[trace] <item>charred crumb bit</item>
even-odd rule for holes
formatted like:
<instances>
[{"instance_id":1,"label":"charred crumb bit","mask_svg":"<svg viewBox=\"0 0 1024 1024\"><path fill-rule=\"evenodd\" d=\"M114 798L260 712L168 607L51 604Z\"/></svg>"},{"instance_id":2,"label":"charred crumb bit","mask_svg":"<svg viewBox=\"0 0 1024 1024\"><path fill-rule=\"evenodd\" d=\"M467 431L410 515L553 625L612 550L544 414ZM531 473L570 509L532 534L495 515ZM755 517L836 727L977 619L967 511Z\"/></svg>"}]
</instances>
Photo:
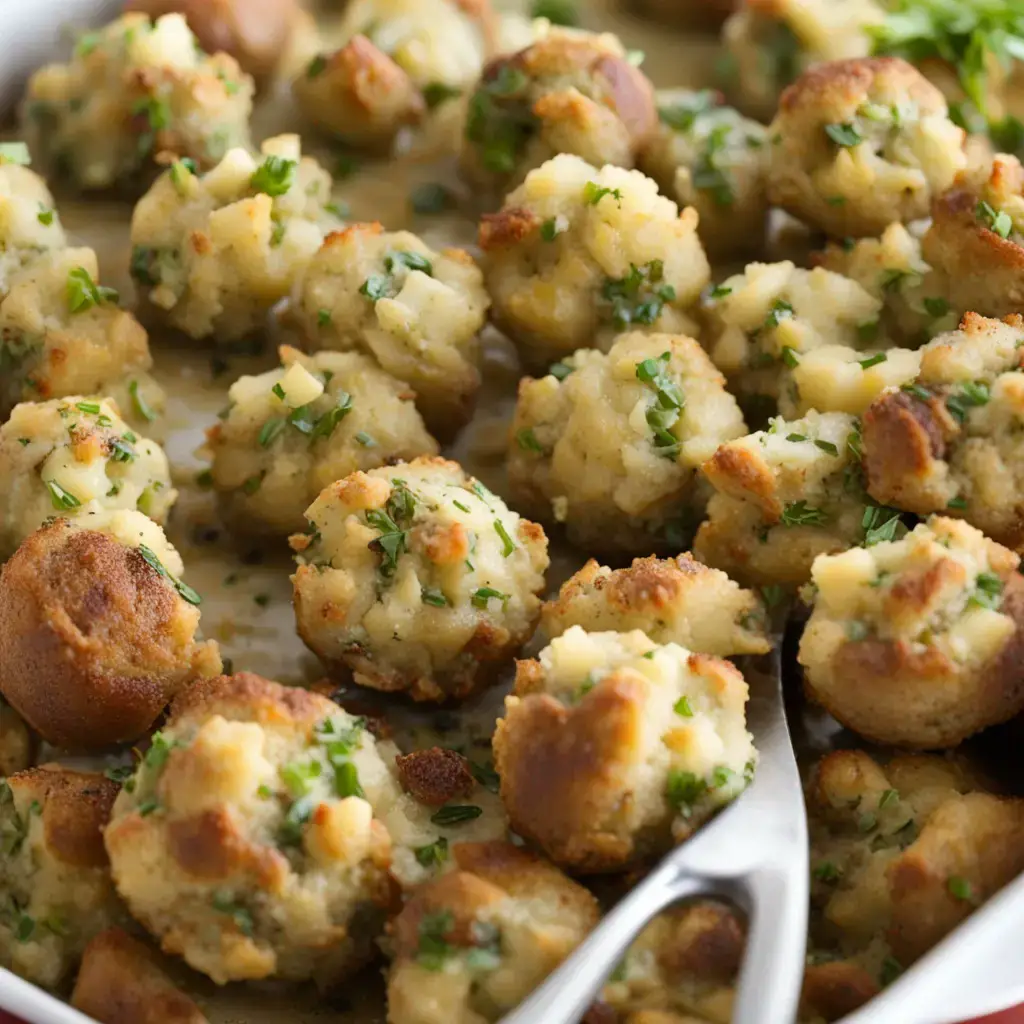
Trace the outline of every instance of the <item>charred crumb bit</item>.
<instances>
[{"instance_id":1,"label":"charred crumb bit","mask_svg":"<svg viewBox=\"0 0 1024 1024\"><path fill-rule=\"evenodd\" d=\"M396 765L403 788L420 802L432 807L440 807L452 800L470 795L475 784L469 761L461 755L450 749L436 747L426 750L413 752L396 758Z\"/></svg>"}]
</instances>

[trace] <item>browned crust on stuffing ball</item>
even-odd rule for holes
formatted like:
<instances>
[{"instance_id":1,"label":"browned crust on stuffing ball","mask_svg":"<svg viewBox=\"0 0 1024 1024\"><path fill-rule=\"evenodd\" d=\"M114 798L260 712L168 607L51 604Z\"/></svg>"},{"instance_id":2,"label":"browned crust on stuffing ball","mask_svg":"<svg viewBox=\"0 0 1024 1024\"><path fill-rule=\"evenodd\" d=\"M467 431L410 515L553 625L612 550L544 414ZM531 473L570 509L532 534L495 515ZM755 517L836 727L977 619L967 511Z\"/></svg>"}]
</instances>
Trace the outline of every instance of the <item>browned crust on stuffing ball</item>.
<instances>
[{"instance_id":1,"label":"browned crust on stuffing ball","mask_svg":"<svg viewBox=\"0 0 1024 1024\"><path fill-rule=\"evenodd\" d=\"M439 747L429 749L398 756L395 762L402 788L418 801L429 806L439 807L452 800L470 795L475 784L467 759L455 751Z\"/></svg>"},{"instance_id":2,"label":"browned crust on stuffing ball","mask_svg":"<svg viewBox=\"0 0 1024 1024\"><path fill-rule=\"evenodd\" d=\"M801 997L803 1011L812 1016L819 1016L830 1022L838 1020L862 1006L880 992L878 982L862 967L846 960L828 963L808 966L805 971Z\"/></svg>"},{"instance_id":3,"label":"browned crust on stuffing ball","mask_svg":"<svg viewBox=\"0 0 1024 1024\"><path fill-rule=\"evenodd\" d=\"M304 688L285 686L249 671L202 680L176 698L171 707L171 717L178 719L194 714L209 714L221 709L238 711L242 719L265 723L279 722L283 713L294 721L312 725L335 713L338 707L325 697Z\"/></svg>"},{"instance_id":4,"label":"browned crust on stuffing ball","mask_svg":"<svg viewBox=\"0 0 1024 1024\"><path fill-rule=\"evenodd\" d=\"M365 112L370 113L380 106L382 99L395 93L406 94L406 114L410 123L422 115L425 109L425 104L420 93L414 87L405 71L363 35L358 34L329 58L325 74L338 74L340 80L346 87L346 97Z\"/></svg>"},{"instance_id":5,"label":"browned crust on stuffing ball","mask_svg":"<svg viewBox=\"0 0 1024 1024\"><path fill-rule=\"evenodd\" d=\"M783 507L775 492L775 480L769 468L756 454L742 447L731 444L724 444L718 448L714 455L701 466L701 470L715 489L742 500L755 501L762 510L768 522L776 522L781 516Z\"/></svg>"},{"instance_id":6,"label":"browned crust on stuffing ball","mask_svg":"<svg viewBox=\"0 0 1024 1024\"><path fill-rule=\"evenodd\" d=\"M956 243L960 250L961 267L971 266L970 261L976 258L982 266L994 263L1017 272L1024 270L1024 249L1013 241L1003 238L977 217L978 196L974 190L961 184L955 186L936 198L932 207L933 227L930 231L940 232L949 225L958 228ZM930 258L926 250L925 257Z\"/></svg>"},{"instance_id":7,"label":"browned crust on stuffing ball","mask_svg":"<svg viewBox=\"0 0 1024 1024\"><path fill-rule=\"evenodd\" d=\"M225 806L201 812L188 818L171 820L166 827L170 855L182 870L193 878L208 881L226 880L237 874L247 874L267 886L288 869L283 857L277 850L250 844L238 830L232 813Z\"/></svg>"},{"instance_id":8,"label":"browned crust on stuffing ball","mask_svg":"<svg viewBox=\"0 0 1024 1024\"><path fill-rule=\"evenodd\" d=\"M53 745L76 749L96 749L137 738L148 729L168 701L207 667L216 672L220 666L215 645L197 645L183 635L183 616L191 613L169 581L148 564L140 552L101 533L71 527L66 520L57 520L30 535L0 573L0 691L25 720Z\"/></svg>"},{"instance_id":9,"label":"browned crust on stuffing ball","mask_svg":"<svg viewBox=\"0 0 1024 1024\"><path fill-rule=\"evenodd\" d=\"M321 248L332 248L336 246L346 247L351 239L363 234L370 236L376 236L382 234L384 230L383 225L379 222L363 222L350 225L343 229L330 232L325 238Z\"/></svg>"},{"instance_id":10,"label":"browned crust on stuffing ball","mask_svg":"<svg viewBox=\"0 0 1024 1024\"><path fill-rule=\"evenodd\" d=\"M672 932L658 952L659 963L670 979L680 979L693 976L722 983L731 982L739 969L744 949L745 928L735 912L724 906L712 903L702 903L669 911L672 921Z\"/></svg>"},{"instance_id":11,"label":"browned crust on stuffing ball","mask_svg":"<svg viewBox=\"0 0 1024 1024\"><path fill-rule=\"evenodd\" d=\"M505 247L515 246L536 232L540 227L541 219L528 208L520 207L510 207L493 214L484 214L479 228L478 239L481 249L486 252Z\"/></svg>"},{"instance_id":12,"label":"browned crust on stuffing ball","mask_svg":"<svg viewBox=\"0 0 1024 1024\"><path fill-rule=\"evenodd\" d=\"M156 963L148 948L119 928L112 928L98 934L86 947L70 1004L82 1012L106 1024L208 1024L207 1019L192 1000L176 987Z\"/></svg>"}]
</instances>

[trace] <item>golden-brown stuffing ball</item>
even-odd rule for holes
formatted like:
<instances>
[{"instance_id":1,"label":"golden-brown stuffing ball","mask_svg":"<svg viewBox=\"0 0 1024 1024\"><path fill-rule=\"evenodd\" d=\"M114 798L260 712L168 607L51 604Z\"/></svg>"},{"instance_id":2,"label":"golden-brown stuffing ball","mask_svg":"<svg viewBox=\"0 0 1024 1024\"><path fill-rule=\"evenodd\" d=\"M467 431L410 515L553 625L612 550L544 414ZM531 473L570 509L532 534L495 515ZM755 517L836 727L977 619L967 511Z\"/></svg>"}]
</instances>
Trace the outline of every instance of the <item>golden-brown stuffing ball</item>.
<instances>
[{"instance_id":1,"label":"golden-brown stuffing ball","mask_svg":"<svg viewBox=\"0 0 1024 1024\"><path fill-rule=\"evenodd\" d=\"M201 169L213 166L231 147L249 146L249 123L254 85L234 58L225 53L206 55L180 14L169 14L152 23L145 14L129 13L98 30L80 35L69 64L48 64L30 77L22 110L23 133L46 172L82 191L122 186L134 190L145 185L166 151L188 159Z\"/></svg>"},{"instance_id":2,"label":"golden-brown stuffing ball","mask_svg":"<svg viewBox=\"0 0 1024 1024\"><path fill-rule=\"evenodd\" d=\"M105 1024L208 1024L207 1019L192 1000L174 985L158 964L149 948L120 928L114 927L101 932L86 947L70 1001L74 1008Z\"/></svg>"},{"instance_id":3,"label":"golden-brown stuffing ball","mask_svg":"<svg viewBox=\"0 0 1024 1024\"><path fill-rule=\"evenodd\" d=\"M0 965L36 984L56 990L73 969L92 937L124 916L114 894L102 834L119 788L117 784L101 775L70 770L54 765L24 771L0 780L0 913Z\"/></svg>"},{"instance_id":4,"label":"golden-brown stuffing ball","mask_svg":"<svg viewBox=\"0 0 1024 1024\"><path fill-rule=\"evenodd\" d=\"M864 465L868 490L876 501L922 515L936 512L962 517L996 540L1014 549L1024 548L1024 504L1020 495L1024 482L1024 440L1018 427L1024 408L1024 372L1021 359L1024 342L1024 320L1018 315L999 321L968 313L957 330L938 336L921 350L921 371L914 381L899 391L887 392L870 407L863 420Z\"/></svg>"},{"instance_id":5,"label":"golden-brown stuffing ball","mask_svg":"<svg viewBox=\"0 0 1024 1024\"><path fill-rule=\"evenodd\" d=\"M0 698L0 777L8 776L27 769L32 765L34 758L35 739L19 715Z\"/></svg>"},{"instance_id":6,"label":"golden-brown stuffing ball","mask_svg":"<svg viewBox=\"0 0 1024 1024\"><path fill-rule=\"evenodd\" d=\"M73 396L63 399L19 404L0 429L0 558L9 556L27 536L55 514L74 518L94 512L137 509L158 523L164 523L178 495L171 483L168 459L159 444L136 435L120 417L117 406L108 399Z\"/></svg>"},{"instance_id":7,"label":"golden-brown stuffing ball","mask_svg":"<svg viewBox=\"0 0 1024 1024\"><path fill-rule=\"evenodd\" d=\"M312 349L355 350L371 355L386 372L406 383L415 391L417 406L431 430L447 440L471 417L480 383L478 340L490 303L479 267L465 250L449 247L436 252L408 231L388 232L376 223L355 225L329 235L296 284L289 316L302 331L305 344Z\"/></svg>"},{"instance_id":8,"label":"golden-brown stuffing ball","mask_svg":"<svg viewBox=\"0 0 1024 1024\"><path fill-rule=\"evenodd\" d=\"M807 581L816 555L841 551L862 538L866 502L859 470L860 436L856 419L843 413L811 413L799 420L774 419L769 428L722 445L701 468L716 492L708 504L708 517L701 525L694 541L694 553L702 562L723 570L744 585L801 585Z\"/></svg>"},{"instance_id":9,"label":"golden-brown stuffing ball","mask_svg":"<svg viewBox=\"0 0 1024 1024\"><path fill-rule=\"evenodd\" d=\"M606 353L580 349L541 379L522 379L510 438L508 471L511 490L528 514L565 524L570 540L585 549L638 555L680 552L702 513L708 496L696 470L722 443L742 435L746 428L739 407L699 343L685 336L631 332L620 336Z\"/></svg>"},{"instance_id":10,"label":"golden-brown stuffing ball","mask_svg":"<svg viewBox=\"0 0 1024 1024\"><path fill-rule=\"evenodd\" d=\"M211 680L184 693L118 799L105 834L115 885L135 917L159 940L163 951L178 955L217 982L271 978L334 984L369 959L392 894L388 878L391 841L371 806L379 791L392 785L391 777L365 724L324 697L245 673Z\"/></svg>"},{"instance_id":11,"label":"golden-brown stuffing ball","mask_svg":"<svg viewBox=\"0 0 1024 1024\"><path fill-rule=\"evenodd\" d=\"M705 29L716 29L735 9L739 0L631 0L630 6L645 16L686 30Z\"/></svg>"},{"instance_id":12,"label":"golden-brown stuffing ball","mask_svg":"<svg viewBox=\"0 0 1024 1024\"><path fill-rule=\"evenodd\" d=\"M805 667L806 693L848 727L871 741L914 749L952 747L984 727L1006 721L1024 709L1024 579L1016 571L1020 558L962 521L934 516L900 540L887 540L816 559L811 574L816 588L813 611L800 643L799 661Z\"/></svg>"},{"instance_id":13,"label":"golden-brown stuffing ball","mask_svg":"<svg viewBox=\"0 0 1024 1024\"><path fill-rule=\"evenodd\" d=\"M539 614L547 560L547 539L541 526L524 519L452 461L425 457L352 475L327 487L306 512L310 532L291 538L301 563L293 578L297 628L307 644L327 665L347 672L360 684L386 691L403 691L420 701L464 697L488 682L493 670L529 640Z\"/></svg>"},{"instance_id":14,"label":"golden-brown stuffing ball","mask_svg":"<svg viewBox=\"0 0 1024 1024\"><path fill-rule=\"evenodd\" d=\"M43 178L29 168L29 153L16 143L8 143L0 157L0 296L7 293L11 276L27 264L37 259L42 252L66 247L66 238L52 194ZM0 344L6 346L6 338Z\"/></svg>"},{"instance_id":15,"label":"golden-brown stuffing ball","mask_svg":"<svg viewBox=\"0 0 1024 1024\"><path fill-rule=\"evenodd\" d=\"M723 27L723 41L729 57L727 91L731 99L743 112L764 122L769 122L775 113L780 93L809 67L822 62L867 57L873 47L869 30L885 20L885 11L873 0L843 0L842 4L828 0L740 0L738 8Z\"/></svg>"},{"instance_id":16,"label":"golden-brown stuffing ball","mask_svg":"<svg viewBox=\"0 0 1024 1024\"><path fill-rule=\"evenodd\" d=\"M497 1021L528 995L586 936L599 920L599 908L590 892L541 859L506 842L458 843L452 849L453 870L416 891L390 927L394 958L388 976L388 1024L452 1024L455 1020L484 1024Z\"/></svg>"},{"instance_id":17,"label":"golden-brown stuffing ball","mask_svg":"<svg viewBox=\"0 0 1024 1024\"><path fill-rule=\"evenodd\" d=\"M29 536L0 572L0 693L45 740L61 748L95 750L136 739L149 728L171 698L200 678L220 672L220 659L215 642L196 642L200 596L180 580L182 562L157 525L136 511L99 511L70 519L56 519Z\"/></svg>"},{"instance_id":18,"label":"golden-brown stuffing ball","mask_svg":"<svg viewBox=\"0 0 1024 1024\"><path fill-rule=\"evenodd\" d=\"M17 403L78 395L107 395L118 400L128 419L140 428L156 417L164 404L163 391L148 374L152 363L146 331L131 313L119 307L117 292L100 284L96 252L87 248L52 248L9 276L0 296L0 418L6 418Z\"/></svg>"},{"instance_id":19,"label":"golden-brown stuffing ball","mask_svg":"<svg viewBox=\"0 0 1024 1024\"><path fill-rule=\"evenodd\" d=\"M469 103L461 159L462 171L477 186L498 196L520 184L529 172L559 154L572 154L596 166L613 165L631 169L657 122L653 88L614 35L548 26L531 45L517 53L496 58L487 65Z\"/></svg>"},{"instance_id":20,"label":"golden-brown stuffing ball","mask_svg":"<svg viewBox=\"0 0 1024 1024\"><path fill-rule=\"evenodd\" d=\"M691 652L673 643L658 645L637 630L627 633L588 633L574 625L541 652L538 660L518 661L514 696L507 697L505 718L498 722L493 742L503 798L513 831L535 843L558 865L581 872L616 871L687 838L701 822L742 792L752 774L756 753L745 724L746 682L731 662Z\"/></svg>"},{"instance_id":21,"label":"golden-brown stuffing ball","mask_svg":"<svg viewBox=\"0 0 1024 1024\"><path fill-rule=\"evenodd\" d=\"M575 624L590 632L642 630L656 644L674 643L698 653L727 657L732 655L765 653L772 648L765 634L767 622L761 600L751 591L742 589L723 572L707 567L685 553L668 559L637 558L629 568L613 570L591 559L561 587L557 600L545 602L541 615L541 628L548 638L558 637Z\"/></svg>"},{"instance_id":22,"label":"golden-brown stuffing ball","mask_svg":"<svg viewBox=\"0 0 1024 1024\"><path fill-rule=\"evenodd\" d=\"M658 194L656 183L638 172L607 165L599 169L574 156L563 153L530 173L523 184L508 196L500 213L484 217L480 230L487 287L492 299L494 322L516 341L525 366L536 373L580 348L608 349L617 332L631 328L673 333L695 334L694 323L686 314L710 279L710 268L697 233L698 216L691 207L680 211L674 202Z\"/></svg>"},{"instance_id":23,"label":"golden-brown stuffing ball","mask_svg":"<svg viewBox=\"0 0 1024 1024\"><path fill-rule=\"evenodd\" d=\"M193 337L221 342L238 339L262 328L270 308L288 294L296 278L320 246L327 233L341 226L340 210L331 201L332 177L311 157L302 157L298 136L286 135L263 141L259 156L241 148L231 149L217 165L202 175L179 159L157 180L133 210L131 273L151 316Z\"/></svg>"},{"instance_id":24,"label":"golden-brown stuffing ball","mask_svg":"<svg viewBox=\"0 0 1024 1024\"><path fill-rule=\"evenodd\" d=\"M640 168L654 179L663 193L674 197L681 207L693 206L699 214L699 235L706 251L714 258L723 259L759 252L764 245L768 211L767 186L768 132L764 126L723 105L723 97L714 91L668 90L657 94L659 125L640 156Z\"/></svg>"},{"instance_id":25,"label":"golden-brown stuffing ball","mask_svg":"<svg viewBox=\"0 0 1024 1024\"><path fill-rule=\"evenodd\" d=\"M281 367L256 376L243 376L228 389L229 404L222 420L207 431L207 448L212 457L212 481L232 522L245 532L287 534L305 529L305 511L325 486L358 470L368 470L383 464L437 453L438 445L426 430L414 406L410 389L378 368L372 360L357 352L324 352L307 357L291 347L280 348Z\"/></svg>"}]
</instances>

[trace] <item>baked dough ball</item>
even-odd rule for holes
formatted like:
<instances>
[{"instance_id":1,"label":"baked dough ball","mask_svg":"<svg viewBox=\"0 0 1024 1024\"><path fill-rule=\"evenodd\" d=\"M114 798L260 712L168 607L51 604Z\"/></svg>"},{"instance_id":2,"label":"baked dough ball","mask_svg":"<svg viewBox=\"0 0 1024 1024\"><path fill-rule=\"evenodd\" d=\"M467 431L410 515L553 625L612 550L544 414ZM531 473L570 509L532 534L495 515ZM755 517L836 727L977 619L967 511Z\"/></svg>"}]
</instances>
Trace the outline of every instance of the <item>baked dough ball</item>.
<instances>
[{"instance_id":1,"label":"baked dough ball","mask_svg":"<svg viewBox=\"0 0 1024 1024\"><path fill-rule=\"evenodd\" d=\"M332 179L314 159L301 156L299 137L285 134L262 142L260 160L241 148L230 150L215 168L200 176L178 161L154 183L133 210L131 273L153 317L197 339L214 338L217 343L238 339L262 328L269 309L286 295L327 234L341 224L338 208L330 202Z\"/></svg>"},{"instance_id":2,"label":"baked dough ball","mask_svg":"<svg viewBox=\"0 0 1024 1024\"><path fill-rule=\"evenodd\" d=\"M698 215L691 207L680 211L674 202L658 194L656 182L639 173L607 165L599 170L575 156L561 154L529 174L522 186L509 195L500 213L484 217L480 230L487 287L493 302L492 318L517 343L522 361L534 373L582 347L607 350L617 332L631 328L674 333L695 333L694 323L685 314L710 279L710 268L697 233Z\"/></svg>"},{"instance_id":3,"label":"baked dough ball","mask_svg":"<svg viewBox=\"0 0 1024 1024\"><path fill-rule=\"evenodd\" d=\"M744 721L748 685L730 662L690 651L673 643L658 645L638 630L625 633L589 633L574 625L542 651L537 660L518 661L514 695L506 699L506 715L497 725L493 743L502 796L514 832L535 843L558 865L579 872L617 871L641 859L665 853L670 846L687 838L703 821L742 792L752 775L756 753Z\"/></svg>"},{"instance_id":4,"label":"baked dough ball","mask_svg":"<svg viewBox=\"0 0 1024 1024\"><path fill-rule=\"evenodd\" d=\"M74 1008L105 1024L208 1024L207 1019L192 1000L177 988L156 962L155 958L147 947L120 928L110 928L96 936L86 947L70 1001Z\"/></svg>"},{"instance_id":5,"label":"baked dough ball","mask_svg":"<svg viewBox=\"0 0 1024 1024\"><path fill-rule=\"evenodd\" d=\"M148 373L152 364L147 335L132 313L118 307L116 291L100 285L96 252L87 248L53 248L10 275L0 301L0 418L6 418L17 403L69 396L105 394L118 399L130 420L140 427L155 418L164 405L164 393Z\"/></svg>"},{"instance_id":6,"label":"baked dough ball","mask_svg":"<svg viewBox=\"0 0 1024 1024\"><path fill-rule=\"evenodd\" d=\"M198 679L218 673L222 666L215 641L197 642L200 596L181 581L182 562L157 525L136 511L99 511L72 519L56 519L28 537L0 573L0 693L43 738L58 747L77 750L100 750L113 744L133 741L146 732L171 698Z\"/></svg>"},{"instance_id":7,"label":"baked dough ball","mask_svg":"<svg viewBox=\"0 0 1024 1024\"><path fill-rule=\"evenodd\" d=\"M207 430L207 448L213 460L212 477L226 513L237 527L248 532L285 534L305 529L304 511L327 485L354 472L439 451L437 444L425 429L406 385L383 372L369 359L357 352L323 352L310 357L286 346L279 350L282 366L264 374L242 377L228 389L229 404L220 422Z\"/></svg>"},{"instance_id":8,"label":"baked dough ball","mask_svg":"<svg viewBox=\"0 0 1024 1024\"><path fill-rule=\"evenodd\" d=\"M1023 869L1024 801L991 796L952 762L935 756L898 756L882 767L862 751L844 750L828 755L818 764L808 790L812 860L812 905L820 944L840 953L872 952L881 965L883 985L924 954Z\"/></svg>"},{"instance_id":9,"label":"baked dough ball","mask_svg":"<svg viewBox=\"0 0 1024 1024\"><path fill-rule=\"evenodd\" d=\"M43 252L64 247L66 238L52 195L43 178L28 168L28 151L16 143L9 143L0 154L0 296L6 294L11 276ZM0 351L7 347L6 340L0 335ZM5 361L1 364L6 378L8 368Z\"/></svg>"},{"instance_id":10,"label":"baked dough ball","mask_svg":"<svg viewBox=\"0 0 1024 1024\"><path fill-rule=\"evenodd\" d=\"M958 330L940 335L921 350L921 370L915 381L901 390L884 394L863 417L864 463L869 492L877 501L923 515L937 511L962 516L996 540L1013 548L1024 547L1024 505L1020 496L1024 481L1024 443L1018 425L1024 409L1024 375L1020 352L1024 341L1024 319L1016 315L999 322L968 312Z\"/></svg>"},{"instance_id":11,"label":"baked dough ball","mask_svg":"<svg viewBox=\"0 0 1024 1024\"><path fill-rule=\"evenodd\" d=\"M452 848L453 870L416 891L389 928L393 956L387 987L389 1024L450 1024L455 1021L491 1024L509 1012L567 957L599 921L599 906L590 892L535 855L505 842L459 843Z\"/></svg>"},{"instance_id":12,"label":"baked dough ball","mask_svg":"<svg viewBox=\"0 0 1024 1024\"><path fill-rule=\"evenodd\" d=\"M871 28L884 22L886 12L873 0L845 0L841 4L829 0L740 0L737 10L724 25L722 37L728 56L728 95L745 114L767 123L774 116L780 93L806 69L822 62L867 57L872 49Z\"/></svg>"},{"instance_id":13,"label":"baked dough ball","mask_svg":"<svg viewBox=\"0 0 1024 1024\"><path fill-rule=\"evenodd\" d=\"M249 117L252 109L253 81L227 53L205 54L180 14L169 14L153 22L144 14L127 14L98 30L80 35L70 63L45 65L30 78L22 110L23 134L46 173L82 190L144 187L165 152L192 160L200 169L212 166L233 147L249 145Z\"/></svg>"},{"instance_id":14,"label":"baked dough ball","mask_svg":"<svg viewBox=\"0 0 1024 1024\"><path fill-rule=\"evenodd\" d=\"M304 641L327 665L348 672L358 684L386 691L404 691L419 701L464 697L489 681L494 669L530 639L537 619L548 559L544 529L520 516L452 461L424 457L408 462L354 474L327 487L306 512L310 532L291 538L301 563L293 578L297 628Z\"/></svg>"},{"instance_id":15,"label":"baked dough ball","mask_svg":"<svg viewBox=\"0 0 1024 1024\"><path fill-rule=\"evenodd\" d=\"M606 353L581 349L540 379L521 380L510 440L508 469L511 492L531 515L565 524L570 540L584 549L642 555L654 551L673 554L683 549L708 497L696 470L722 444L746 430L739 407L699 343L685 336L631 332L620 336Z\"/></svg>"},{"instance_id":16,"label":"baked dough ball","mask_svg":"<svg viewBox=\"0 0 1024 1024\"><path fill-rule=\"evenodd\" d=\"M734 655L767 653L772 647L765 634L767 622L761 600L750 590L743 590L724 573L703 565L686 553L668 559L636 558L629 568L613 570L591 559L561 587L557 600L545 602L541 615L541 628L550 639L559 636L575 624L590 632L642 630L656 644L674 643L700 653L726 657Z\"/></svg>"},{"instance_id":17,"label":"baked dough ball","mask_svg":"<svg viewBox=\"0 0 1024 1024\"><path fill-rule=\"evenodd\" d=\"M807 694L851 729L874 742L919 749L952 747L984 727L1008 720L1024 708L1024 638L1024 578L1015 572L1020 558L966 523L935 515L899 541L888 540L815 560L811 577L817 588L813 611L801 641L799 659L806 671Z\"/></svg>"},{"instance_id":18,"label":"baked dough ball","mask_svg":"<svg viewBox=\"0 0 1024 1024\"><path fill-rule=\"evenodd\" d=\"M768 132L764 126L723 105L723 96L711 90L667 90L657 93L659 124L640 156L640 168L657 182L662 193L674 197L681 207L694 206L699 216L699 235L707 252L715 259L726 259L757 252L763 247L768 210L767 189Z\"/></svg>"},{"instance_id":19,"label":"baked dough ball","mask_svg":"<svg viewBox=\"0 0 1024 1024\"><path fill-rule=\"evenodd\" d=\"M0 478L5 482L0 491L0 558L9 556L30 533L56 514L73 517L103 510L138 509L162 525L176 499L177 491L172 487L167 457L158 444L135 434L121 418L116 405L108 399L71 396L64 399L19 404L0 429Z\"/></svg>"},{"instance_id":20,"label":"baked dough ball","mask_svg":"<svg viewBox=\"0 0 1024 1024\"><path fill-rule=\"evenodd\" d=\"M961 174L951 188L935 200L932 209L932 223L922 242L923 257L942 275L944 295L958 313L972 311L987 316L999 317L1019 313L1024 306L1024 169L1014 156L998 155L990 165Z\"/></svg>"},{"instance_id":21,"label":"baked dough ball","mask_svg":"<svg viewBox=\"0 0 1024 1024\"><path fill-rule=\"evenodd\" d=\"M8 776L27 769L32 765L35 745L33 737L24 722L17 713L2 700L0 700L0 777Z\"/></svg>"},{"instance_id":22,"label":"baked dough ball","mask_svg":"<svg viewBox=\"0 0 1024 1024\"><path fill-rule=\"evenodd\" d=\"M501 56L488 63L469 102L461 158L461 169L474 185L498 196L520 184L529 172L559 154L573 154L598 167L610 164L625 168L634 168L639 152L654 129L657 119L652 85L643 72L632 64L617 36L551 26L541 27L534 43L517 53Z\"/></svg>"},{"instance_id":23,"label":"baked dough ball","mask_svg":"<svg viewBox=\"0 0 1024 1024\"><path fill-rule=\"evenodd\" d=\"M808 70L784 92L771 131L768 166L768 195L772 203L832 237L879 235L890 223L910 221L927 215L932 198L948 188L967 161L963 149L965 132L951 121L944 96L915 67L899 58L885 57L832 62Z\"/></svg>"},{"instance_id":24,"label":"baked dough ball","mask_svg":"<svg viewBox=\"0 0 1024 1024\"><path fill-rule=\"evenodd\" d=\"M700 526L693 545L696 558L724 571L744 585L801 585L807 581L816 555L844 550L864 536L863 523L866 504L859 472L860 437L856 420L848 414L811 412L799 420L774 419L769 428L722 445L700 469L716 491L708 504L708 517Z\"/></svg>"},{"instance_id":25,"label":"baked dough ball","mask_svg":"<svg viewBox=\"0 0 1024 1024\"><path fill-rule=\"evenodd\" d=\"M183 956L188 964L219 983L269 978L335 984L370 959L390 896L387 873L391 841L370 806L380 788L392 785L387 769L365 724L319 694L244 674L210 680L184 693L117 801L105 837L117 891L166 952Z\"/></svg>"},{"instance_id":26,"label":"baked dough ball","mask_svg":"<svg viewBox=\"0 0 1024 1024\"><path fill-rule=\"evenodd\" d=\"M647 17L686 29L715 29L735 10L738 0L632 0L630 6Z\"/></svg>"},{"instance_id":27,"label":"baked dough ball","mask_svg":"<svg viewBox=\"0 0 1024 1024\"><path fill-rule=\"evenodd\" d=\"M389 374L409 384L416 393L417 405L431 430L448 439L470 419L481 382L478 334L485 324L490 303L479 267L465 250L450 247L436 251L408 231L386 232L379 223L356 225L329 235L296 285L290 312L311 349L356 350L369 354Z\"/></svg>"},{"instance_id":28,"label":"baked dough ball","mask_svg":"<svg viewBox=\"0 0 1024 1024\"><path fill-rule=\"evenodd\" d=\"M0 781L0 888L5 896L0 912L0 965L45 988L57 989L73 968L91 938L123 916L113 891L102 834L119 786L101 775L68 770L56 765L25 770Z\"/></svg>"}]
</instances>

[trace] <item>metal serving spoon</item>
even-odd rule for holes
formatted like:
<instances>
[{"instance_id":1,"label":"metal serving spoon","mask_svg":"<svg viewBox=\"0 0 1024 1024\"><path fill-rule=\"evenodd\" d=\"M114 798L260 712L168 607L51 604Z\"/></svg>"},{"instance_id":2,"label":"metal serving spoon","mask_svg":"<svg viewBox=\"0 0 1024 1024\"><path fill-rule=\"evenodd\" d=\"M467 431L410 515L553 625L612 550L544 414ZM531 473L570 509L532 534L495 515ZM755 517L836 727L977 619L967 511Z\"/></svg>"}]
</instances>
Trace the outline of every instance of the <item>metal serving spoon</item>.
<instances>
[{"instance_id":1,"label":"metal serving spoon","mask_svg":"<svg viewBox=\"0 0 1024 1024\"><path fill-rule=\"evenodd\" d=\"M643 927L660 911L681 900L711 896L727 899L746 913L750 923L732 1024L792 1024L796 1016L805 961L809 889L809 851L803 792L784 712L779 650L757 661L757 669L746 673L750 689L748 723L760 755L754 781L736 801L672 853L604 917L600 925L555 972L514 1011L502 1018L501 1024L576 1024L593 1002L607 978Z\"/></svg>"}]
</instances>

